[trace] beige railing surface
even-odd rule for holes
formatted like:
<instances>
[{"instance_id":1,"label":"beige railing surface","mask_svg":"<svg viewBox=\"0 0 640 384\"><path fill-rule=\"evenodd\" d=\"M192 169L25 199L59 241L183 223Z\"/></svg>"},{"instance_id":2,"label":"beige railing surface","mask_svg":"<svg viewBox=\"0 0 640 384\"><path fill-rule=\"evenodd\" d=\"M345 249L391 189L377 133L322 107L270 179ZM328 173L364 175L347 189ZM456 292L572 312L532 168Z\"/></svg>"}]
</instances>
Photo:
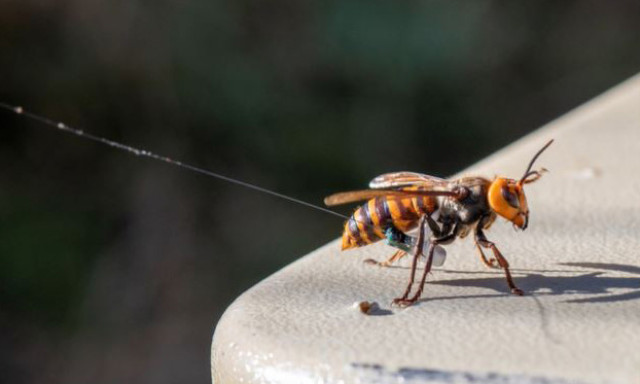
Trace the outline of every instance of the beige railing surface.
<instances>
[{"instance_id":1,"label":"beige railing surface","mask_svg":"<svg viewBox=\"0 0 640 384\"><path fill-rule=\"evenodd\" d=\"M515 281L527 294L522 297L509 295L501 270L487 269L480 261L470 237L447 247L447 262L430 273L422 300L408 309L391 308L391 300L403 292L409 273L407 259L397 267L383 268L362 264L367 257L382 260L394 252L382 243L341 253L338 241L334 241L277 272L239 297L228 309L216 327L212 349L212 375L216 384L241 383L534 383L640 383L640 76L632 79L464 171L463 174L504 175L518 179L534 152L552 137L555 141L536 163L551 170L539 181L526 187L531 216L528 230L516 233L502 218L485 234L498 245L511 264ZM354 302L375 301L381 308L369 316L352 307Z\"/></svg>"}]
</instances>

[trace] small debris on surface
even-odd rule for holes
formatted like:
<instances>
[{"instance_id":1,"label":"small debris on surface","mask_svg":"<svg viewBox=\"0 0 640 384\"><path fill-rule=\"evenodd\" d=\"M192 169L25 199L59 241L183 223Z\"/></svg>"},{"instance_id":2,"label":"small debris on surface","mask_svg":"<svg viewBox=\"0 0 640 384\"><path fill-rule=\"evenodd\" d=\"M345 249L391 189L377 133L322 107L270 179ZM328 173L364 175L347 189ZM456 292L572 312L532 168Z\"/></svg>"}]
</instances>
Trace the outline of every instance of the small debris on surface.
<instances>
[{"instance_id":1,"label":"small debris on surface","mask_svg":"<svg viewBox=\"0 0 640 384\"><path fill-rule=\"evenodd\" d=\"M368 315L372 314L374 312L379 310L380 309L378 303L374 302L364 301L360 301L362 302L358 302L354 303L353 307L357 309L362 313Z\"/></svg>"},{"instance_id":2,"label":"small debris on surface","mask_svg":"<svg viewBox=\"0 0 640 384\"><path fill-rule=\"evenodd\" d=\"M578 180L587 180L592 179L598 177L601 173L599 169L592 167L587 167L582 169L581 169L571 172L571 177Z\"/></svg>"}]
</instances>

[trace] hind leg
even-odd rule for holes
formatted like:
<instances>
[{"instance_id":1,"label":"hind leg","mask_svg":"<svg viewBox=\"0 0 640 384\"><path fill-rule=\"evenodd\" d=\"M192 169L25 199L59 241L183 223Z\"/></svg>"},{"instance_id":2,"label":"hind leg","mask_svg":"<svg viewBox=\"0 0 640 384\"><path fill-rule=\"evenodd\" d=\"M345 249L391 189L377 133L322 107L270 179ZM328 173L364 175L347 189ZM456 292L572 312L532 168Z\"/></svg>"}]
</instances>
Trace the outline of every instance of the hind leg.
<instances>
[{"instance_id":1,"label":"hind leg","mask_svg":"<svg viewBox=\"0 0 640 384\"><path fill-rule=\"evenodd\" d=\"M367 259L363 261L367 264L388 267L405 256L413 244L414 239L404 233L393 226L391 226L386 229L385 233L386 243L391 246L399 249L389 258L382 262L372 259Z\"/></svg>"},{"instance_id":2,"label":"hind leg","mask_svg":"<svg viewBox=\"0 0 640 384\"><path fill-rule=\"evenodd\" d=\"M382 262L379 262L373 259L368 259L364 260L364 263L372 265L376 265L382 267L387 267L391 265L395 262L401 259L405 256L406 256L407 252L402 250L398 250L390 257L386 260Z\"/></svg>"}]
</instances>

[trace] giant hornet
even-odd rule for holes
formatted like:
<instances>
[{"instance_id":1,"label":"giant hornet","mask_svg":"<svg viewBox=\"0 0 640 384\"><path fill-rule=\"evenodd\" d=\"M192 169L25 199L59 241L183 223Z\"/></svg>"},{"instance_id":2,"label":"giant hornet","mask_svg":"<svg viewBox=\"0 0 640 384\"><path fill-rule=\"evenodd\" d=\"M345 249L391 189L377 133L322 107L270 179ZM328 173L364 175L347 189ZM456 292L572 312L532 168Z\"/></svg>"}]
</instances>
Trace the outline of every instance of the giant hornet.
<instances>
[{"instance_id":1,"label":"giant hornet","mask_svg":"<svg viewBox=\"0 0 640 384\"><path fill-rule=\"evenodd\" d=\"M554 141L549 142L535 154L522 177L518 181L498 176L492 180L480 177L466 177L449 180L423 174L408 172L389 173L377 177L370 182L370 189L338 193L325 198L325 204L331 206L369 199L367 203L357 208L350 218L339 213L277 192L158 154L104 138L27 111L20 107L0 102L0 109L7 110L67 133L108 146L232 183L334 215L346 220L342 238L342 250L356 248L385 239L389 245L398 248L397 252L386 261L378 264L384 266L389 265L403 257L409 252L413 253L410 280L402 297L394 299L393 303L404 306L411 305L421 297L427 275L434 261L434 253L457 238L465 238L473 229L476 245L482 260L488 267L498 267L504 269L508 286L513 294L522 295L523 291L516 287L511 276L508 263L494 244L485 237L483 230L488 229L499 215L512 222L515 228L523 230L527 228L529 212L523 186L538 180L546 169L530 170L540 154ZM425 243L428 247L427 260L417 292L409 298L415 277L418 258L423 255ZM481 247L492 249L495 259L487 259ZM406 233L418 227L417 239Z\"/></svg>"},{"instance_id":2,"label":"giant hornet","mask_svg":"<svg viewBox=\"0 0 640 384\"><path fill-rule=\"evenodd\" d=\"M483 232L493 224L498 215L511 222L516 229L524 230L528 227L529 211L523 185L537 181L547 169L531 170L535 161L545 149L551 145L552 139L534 155L522 177L518 180L498 176L491 180L481 177L465 177L448 180L428 175L410 172L402 172L383 174L373 179L369 185L370 189L338 193L325 198L325 204L331 206L365 200L369 201L356 209L351 217L345 222L342 240L342 250L364 246L386 238L387 244L399 249L387 261L377 264L387 266L403 257L410 251L413 255L409 282L402 296L393 300L393 304L407 306L417 302L423 291L426 278L432 266L435 250L441 245L449 244L457 238L463 238L473 231L476 247L483 262L490 267L500 268L504 270L508 286L513 294L522 295L523 291L514 284L509 268L509 264L493 242L489 241ZM426 262L418 289L413 296L409 297L415 277L418 258L422 255L426 244L428 248ZM488 259L481 248L489 248L496 258ZM418 227L417 239L406 233Z\"/></svg>"}]
</instances>

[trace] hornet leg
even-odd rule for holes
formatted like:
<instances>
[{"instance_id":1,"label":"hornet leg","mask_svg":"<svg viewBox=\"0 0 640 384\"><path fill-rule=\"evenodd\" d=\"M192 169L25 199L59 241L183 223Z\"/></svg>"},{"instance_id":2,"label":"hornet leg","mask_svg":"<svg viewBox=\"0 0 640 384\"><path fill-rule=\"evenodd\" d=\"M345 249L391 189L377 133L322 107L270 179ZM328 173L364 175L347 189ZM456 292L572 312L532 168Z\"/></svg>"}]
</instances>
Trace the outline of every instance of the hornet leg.
<instances>
[{"instance_id":1,"label":"hornet leg","mask_svg":"<svg viewBox=\"0 0 640 384\"><path fill-rule=\"evenodd\" d=\"M391 226L385 231L386 243L391 246L400 249L389 258L382 262L372 259L367 259L363 261L365 263L382 267L387 267L406 256L411 247L417 240L407 235L393 226ZM424 216L431 231L436 236L442 236L444 230L448 231L450 229L441 228L430 215Z\"/></svg>"},{"instance_id":2,"label":"hornet leg","mask_svg":"<svg viewBox=\"0 0 640 384\"><path fill-rule=\"evenodd\" d=\"M431 269L435 247L436 245L443 244L450 244L457 236L460 228L457 224L452 233L430 240L426 266L423 271L419 287L415 294L411 298L407 298L413 281L413 274L409 285L403 297L395 299L392 303L404 307L409 306L416 302L420 297L424 289L426 278ZM422 246L420 246L419 252L422 253Z\"/></svg>"},{"instance_id":3,"label":"hornet leg","mask_svg":"<svg viewBox=\"0 0 640 384\"><path fill-rule=\"evenodd\" d=\"M497 261L495 258L487 259L479 243L476 240L475 244L478 252L482 262L488 267L494 269L498 269L500 268L497 263Z\"/></svg>"},{"instance_id":4,"label":"hornet leg","mask_svg":"<svg viewBox=\"0 0 640 384\"><path fill-rule=\"evenodd\" d=\"M383 267L387 267L398 260L405 256L410 249L413 241L411 237L407 235L393 226L389 226L385 231L386 243L391 246L400 249L385 261L379 262L373 259L368 259L364 260L364 263Z\"/></svg>"},{"instance_id":5,"label":"hornet leg","mask_svg":"<svg viewBox=\"0 0 640 384\"><path fill-rule=\"evenodd\" d=\"M419 228L419 233L417 241L416 249L413 256L411 268L411 273L409 282L405 291L402 297L393 300L392 304L401 305L406 301L409 294L411 290L415 277L416 268L418 259L422 253L423 249L424 240L425 232L425 225L426 221L424 216L420 219Z\"/></svg>"},{"instance_id":6,"label":"hornet leg","mask_svg":"<svg viewBox=\"0 0 640 384\"><path fill-rule=\"evenodd\" d=\"M363 261L366 263L372 265L376 265L382 267L387 267L391 265L395 262L401 259L408 254L406 253L408 252L401 250L397 250L391 257L386 260L382 262L379 262L373 259L367 259Z\"/></svg>"},{"instance_id":7,"label":"hornet leg","mask_svg":"<svg viewBox=\"0 0 640 384\"><path fill-rule=\"evenodd\" d=\"M487 240L482 230L478 227L476 231L476 243L483 247L491 249L500 267L505 270L505 275L507 282L512 294L523 295L523 291L515 285L511 276L509 268L509 264L507 260L506 260L493 242Z\"/></svg>"},{"instance_id":8,"label":"hornet leg","mask_svg":"<svg viewBox=\"0 0 640 384\"><path fill-rule=\"evenodd\" d=\"M426 277L430 270L432 265L433 255L435 248L436 242L430 242L427 259L427 262L423 271L420 284L418 289L416 293L409 299L405 298L401 300L395 299L393 303L404 307L409 306L416 302L418 300L422 293L426 279Z\"/></svg>"}]
</instances>

